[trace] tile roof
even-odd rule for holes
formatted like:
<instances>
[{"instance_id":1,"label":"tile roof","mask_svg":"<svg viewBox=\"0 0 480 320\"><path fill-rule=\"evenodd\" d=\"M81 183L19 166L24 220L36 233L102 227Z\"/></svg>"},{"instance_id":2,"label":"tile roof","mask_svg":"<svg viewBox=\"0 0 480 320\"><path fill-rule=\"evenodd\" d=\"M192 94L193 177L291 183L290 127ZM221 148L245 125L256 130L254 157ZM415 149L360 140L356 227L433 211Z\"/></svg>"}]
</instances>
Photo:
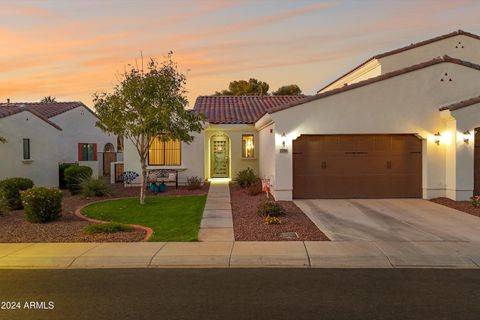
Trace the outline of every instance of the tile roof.
<instances>
[{"instance_id":1,"label":"tile roof","mask_svg":"<svg viewBox=\"0 0 480 320\"><path fill-rule=\"evenodd\" d=\"M199 96L196 100L193 111L203 113L207 116L207 122L214 124L253 124L263 115L270 110L279 106L303 100L307 97L302 95L300 96Z\"/></svg>"},{"instance_id":2,"label":"tile roof","mask_svg":"<svg viewBox=\"0 0 480 320\"><path fill-rule=\"evenodd\" d=\"M467 36L475 39L480 40L480 36L478 35L461 30L459 30L450 33L435 37L430 39L415 43L413 43L407 46L388 51L374 56L337 78L320 89L316 92L319 92L346 76L355 71L359 69L371 61L376 59L380 59L388 56L400 53L406 51L432 43L456 36L461 35Z\"/></svg>"},{"instance_id":3,"label":"tile roof","mask_svg":"<svg viewBox=\"0 0 480 320\"><path fill-rule=\"evenodd\" d=\"M442 111L447 110L454 111L460 109L476 104L480 104L480 96L479 96L477 97L476 97L465 100L455 103L442 107L438 110Z\"/></svg>"},{"instance_id":4,"label":"tile roof","mask_svg":"<svg viewBox=\"0 0 480 320\"><path fill-rule=\"evenodd\" d=\"M480 65L454 58L446 55L442 57L438 57L434 59L415 65L401 69L375 77L332 90L317 94L313 96L307 97L305 99L276 107L269 110L268 113L272 113L276 112L299 105L312 101L320 99L340 93L361 87L401 75L441 63L452 63L478 70L480 70Z\"/></svg>"},{"instance_id":5,"label":"tile roof","mask_svg":"<svg viewBox=\"0 0 480 320\"><path fill-rule=\"evenodd\" d=\"M16 103L1 103L0 108L7 107L15 106L26 109L29 111L33 112L46 118L51 118L58 115L81 106L86 107L82 102L60 102L44 103L36 102L32 103L32 102L27 103L19 102L21 103L14 102Z\"/></svg>"},{"instance_id":6,"label":"tile roof","mask_svg":"<svg viewBox=\"0 0 480 320\"><path fill-rule=\"evenodd\" d=\"M15 104L0 104L0 118L4 118L21 112L29 112L46 122L55 128L59 130L63 130L60 127L51 121L46 117L34 110L31 110L23 106Z\"/></svg>"}]
</instances>

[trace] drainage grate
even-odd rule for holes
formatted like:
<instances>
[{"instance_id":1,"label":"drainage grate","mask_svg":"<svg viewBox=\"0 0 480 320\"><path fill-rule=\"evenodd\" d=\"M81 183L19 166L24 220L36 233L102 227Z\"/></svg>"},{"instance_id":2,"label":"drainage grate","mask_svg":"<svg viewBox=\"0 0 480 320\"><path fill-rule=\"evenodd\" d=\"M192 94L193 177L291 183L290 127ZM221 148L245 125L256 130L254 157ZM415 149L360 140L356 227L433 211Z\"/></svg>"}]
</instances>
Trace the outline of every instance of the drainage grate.
<instances>
[{"instance_id":1,"label":"drainage grate","mask_svg":"<svg viewBox=\"0 0 480 320\"><path fill-rule=\"evenodd\" d=\"M280 233L280 237L286 239L298 239L299 237L297 233L295 232L282 232L284 233Z\"/></svg>"}]
</instances>

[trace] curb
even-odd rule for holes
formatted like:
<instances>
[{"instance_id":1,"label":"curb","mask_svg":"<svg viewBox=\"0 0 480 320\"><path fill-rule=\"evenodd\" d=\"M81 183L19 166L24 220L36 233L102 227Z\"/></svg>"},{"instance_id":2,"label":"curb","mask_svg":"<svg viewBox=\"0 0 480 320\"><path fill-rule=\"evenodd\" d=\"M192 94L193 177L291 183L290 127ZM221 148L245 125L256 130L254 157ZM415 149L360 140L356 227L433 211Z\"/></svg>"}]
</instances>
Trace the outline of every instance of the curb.
<instances>
[{"instance_id":1,"label":"curb","mask_svg":"<svg viewBox=\"0 0 480 320\"><path fill-rule=\"evenodd\" d=\"M96 223L108 223L111 221L105 221L93 219L86 216L81 213L81 210L86 207L90 205L109 201L116 199L104 199L106 200L101 200L89 203L79 207L75 209L75 210L74 214L81 219L91 222ZM152 236L153 235L153 231L151 228L139 225L131 224L126 224L126 225L136 229L138 229L142 230L146 232L146 234L142 242L148 241ZM121 199L123 198L118 198Z\"/></svg>"}]
</instances>

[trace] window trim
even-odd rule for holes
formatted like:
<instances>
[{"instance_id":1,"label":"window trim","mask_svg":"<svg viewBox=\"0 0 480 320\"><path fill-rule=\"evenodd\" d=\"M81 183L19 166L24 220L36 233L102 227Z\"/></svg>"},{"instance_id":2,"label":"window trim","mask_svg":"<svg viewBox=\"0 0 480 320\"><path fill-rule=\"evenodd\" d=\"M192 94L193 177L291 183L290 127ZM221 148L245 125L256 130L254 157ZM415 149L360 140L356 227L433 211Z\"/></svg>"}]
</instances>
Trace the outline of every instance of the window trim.
<instances>
[{"instance_id":1,"label":"window trim","mask_svg":"<svg viewBox=\"0 0 480 320\"><path fill-rule=\"evenodd\" d=\"M182 164L182 141L181 141L178 139L180 146L178 150L179 150L179 163L177 164L165 164L165 154L166 156L165 147L165 142L164 145L163 149L164 159L164 164L152 164L150 161L150 154L151 146L149 146L149 149L147 153L147 164L148 166L165 167L180 167Z\"/></svg>"},{"instance_id":2,"label":"window trim","mask_svg":"<svg viewBox=\"0 0 480 320\"><path fill-rule=\"evenodd\" d=\"M31 147L30 138L23 138L23 160L25 161L32 160L31 155ZM25 157L25 156L27 152L27 157ZM27 150L26 148L27 146Z\"/></svg>"},{"instance_id":3,"label":"window trim","mask_svg":"<svg viewBox=\"0 0 480 320\"><path fill-rule=\"evenodd\" d=\"M242 160L243 159L255 159L256 154L255 151L255 134L253 133L244 133L246 134L242 134L241 147ZM244 148L244 137L246 136L250 136L252 137L253 151L253 155L249 157L246 156L246 152L243 151L247 151Z\"/></svg>"},{"instance_id":4,"label":"window trim","mask_svg":"<svg viewBox=\"0 0 480 320\"><path fill-rule=\"evenodd\" d=\"M78 151L78 161L84 161L89 162L97 161L97 143L78 143L77 148L78 148L77 153ZM89 159L84 159L83 154L83 146L85 145L92 145L93 147L93 159ZM87 153L87 158L88 158L88 151Z\"/></svg>"}]
</instances>

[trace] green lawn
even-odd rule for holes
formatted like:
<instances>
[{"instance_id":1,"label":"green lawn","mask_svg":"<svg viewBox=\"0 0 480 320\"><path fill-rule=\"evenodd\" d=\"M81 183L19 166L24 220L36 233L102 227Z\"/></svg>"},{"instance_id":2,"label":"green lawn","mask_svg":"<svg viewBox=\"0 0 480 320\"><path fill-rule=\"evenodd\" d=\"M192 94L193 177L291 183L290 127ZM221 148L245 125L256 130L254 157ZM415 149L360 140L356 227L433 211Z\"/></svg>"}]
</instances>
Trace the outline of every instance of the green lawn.
<instances>
[{"instance_id":1,"label":"green lawn","mask_svg":"<svg viewBox=\"0 0 480 320\"><path fill-rule=\"evenodd\" d=\"M82 209L82 214L95 219L128 224L135 224L145 226L152 228L154 232L150 241L193 241L197 240L198 233L203 212L206 200L206 196L158 196L156 197L148 197L146 205L139 205L139 198L131 198L115 200L93 204Z\"/></svg>"}]
</instances>

